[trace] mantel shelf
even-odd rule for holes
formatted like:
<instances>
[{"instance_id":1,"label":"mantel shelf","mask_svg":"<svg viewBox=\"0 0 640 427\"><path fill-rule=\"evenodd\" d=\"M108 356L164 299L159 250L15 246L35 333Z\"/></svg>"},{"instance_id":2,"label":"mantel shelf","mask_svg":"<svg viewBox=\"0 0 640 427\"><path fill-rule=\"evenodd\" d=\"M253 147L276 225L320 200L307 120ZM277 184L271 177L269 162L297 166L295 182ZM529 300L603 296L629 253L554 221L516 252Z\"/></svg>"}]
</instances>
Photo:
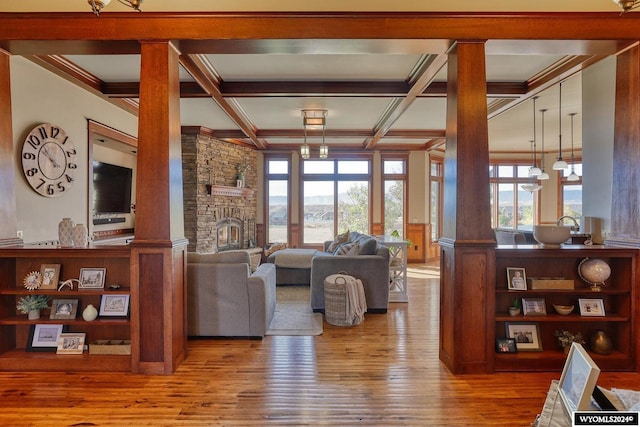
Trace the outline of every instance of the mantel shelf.
<instances>
[{"instance_id":1,"label":"mantel shelf","mask_svg":"<svg viewBox=\"0 0 640 427\"><path fill-rule=\"evenodd\" d=\"M243 197L253 197L255 190L253 189L238 187L223 186L215 185L207 185L207 189L210 196L220 196Z\"/></svg>"}]
</instances>

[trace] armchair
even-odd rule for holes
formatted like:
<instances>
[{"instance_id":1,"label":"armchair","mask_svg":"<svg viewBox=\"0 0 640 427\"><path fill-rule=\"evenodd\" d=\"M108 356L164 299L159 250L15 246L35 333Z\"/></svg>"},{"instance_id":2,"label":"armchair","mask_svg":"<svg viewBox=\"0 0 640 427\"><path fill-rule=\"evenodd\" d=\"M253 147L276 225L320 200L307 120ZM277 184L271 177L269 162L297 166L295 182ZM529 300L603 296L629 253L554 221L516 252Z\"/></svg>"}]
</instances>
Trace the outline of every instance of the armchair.
<instances>
[{"instance_id":1,"label":"armchair","mask_svg":"<svg viewBox=\"0 0 640 427\"><path fill-rule=\"evenodd\" d=\"M204 254L188 253L187 258L187 316L189 336L263 337L274 315L276 299L276 273L274 264L261 264L254 273L250 274L250 254L240 252Z\"/></svg>"}]
</instances>

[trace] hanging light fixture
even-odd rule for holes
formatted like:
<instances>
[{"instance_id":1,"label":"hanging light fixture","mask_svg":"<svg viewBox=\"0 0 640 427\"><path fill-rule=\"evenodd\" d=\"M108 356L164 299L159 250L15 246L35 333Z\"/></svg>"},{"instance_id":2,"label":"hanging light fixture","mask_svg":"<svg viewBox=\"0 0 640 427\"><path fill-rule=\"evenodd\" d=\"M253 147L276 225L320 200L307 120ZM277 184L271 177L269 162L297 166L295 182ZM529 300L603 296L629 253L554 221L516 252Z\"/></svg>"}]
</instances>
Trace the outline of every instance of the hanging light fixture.
<instances>
[{"instance_id":1,"label":"hanging light fixture","mask_svg":"<svg viewBox=\"0 0 640 427\"><path fill-rule=\"evenodd\" d=\"M537 176L538 180L546 180L550 179L548 174L545 170L544 145L545 134L544 136L544 115L547 110L548 109L542 109L540 110L541 114L541 131L542 135L541 142L542 140L541 149L541 174Z\"/></svg>"},{"instance_id":2,"label":"hanging light fixture","mask_svg":"<svg viewBox=\"0 0 640 427\"><path fill-rule=\"evenodd\" d=\"M101 10L109 4L111 0L87 0L92 9L93 13L97 16L99 16ZM119 0L117 1L139 12L141 11L140 6L143 0Z\"/></svg>"},{"instance_id":3,"label":"hanging light fixture","mask_svg":"<svg viewBox=\"0 0 640 427\"><path fill-rule=\"evenodd\" d=\"M307 160L310 156L310 148L307 142L307 131L313 129L321 129L322 133L322 143L319 148L320 153L319 157L323 159L328 157L329 149L325 142L325 135L327 110L320 110L306 109L302 111L304 134L304 144L300 147L301 157Z\"/></svg>"},{"instance_id":4,"label":"hanging light fixture","mask_svg":"<svg viewBox=\"0 0 640 427\"><path fill-rule=\"evenodd\" d=\"M621 8L623 13L629 12L629 11L637 8L640 7L640 1L636 0L613 0L613 2Z\"/></svg>"},{"instance_id":5,"label":"hanging light fixture","mask_svg":"<svg viewBox=\"0 0 640 427\"><path fill-rule=\"evenodd\" d=\"M559 116L558 114L559 120L559 153L557 159L552 166L552 170L561 170L568 169L568 163L562 159L562 111L561 113L562 107L562 82L560 82L559 87Z\"/></svg>"},{"instance_id":6,"label":"hanging light fixture","mask_svg":"<svg viewBox=\"0 0 640 427\"><path fill-rule=\"evenodd\" d=\"M538 97L533 97L533 138L532 142L533 154L533 160L532 165L529 169L528 174L529 177L534 177L538 176L542 173L541 169L537 166L536 145L536 101Z\"/></svg>"},{"instance_id":7,"label":"hanging light fixture","mask_svg":"<svg viewBox=\"0 0 640 427\"><path fill-rule=\"evenodd\" d=\"M568 175L567 180L568 181L574 182L579 180L581 178L575 173L575 169L574 162L575 164L574 153L574 131L573 133L574 127L573 128L574 122L574 116L578 113L570 113L569 115L571 118L571 173Z\"/></svg>"},{"instance_id":8,"label":"hanging light fixture","mask_svg":"<svg viewBox=\"0 0 640 427\"><path fill-rule=\"evenodd\" d=\"M536 192L543 188L543 186L535 182L535 176L532 176L530 171L528 175L532 178L532 182L525 184L521 185L521 188L526 191L533 192L531 193ZM533 148L535 144L535 140L531 140L530 143L532 147ZM534 156L534 167L535 165L535 154ZM530 170L531 172L531 167Z\"/></svg>"}]
</instances>

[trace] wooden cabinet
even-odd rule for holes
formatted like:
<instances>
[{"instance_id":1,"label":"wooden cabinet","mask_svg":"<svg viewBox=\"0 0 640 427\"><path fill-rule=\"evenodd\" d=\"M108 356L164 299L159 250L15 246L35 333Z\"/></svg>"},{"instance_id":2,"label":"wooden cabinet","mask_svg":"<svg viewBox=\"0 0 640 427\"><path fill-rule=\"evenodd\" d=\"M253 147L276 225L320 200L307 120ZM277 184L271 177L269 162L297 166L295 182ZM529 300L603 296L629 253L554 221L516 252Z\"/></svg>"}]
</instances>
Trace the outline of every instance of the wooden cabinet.
<instances>
[{"instance_id":1,"label":"wooden cabinet","mask_svg":"<svg viewBox=\"0 0 640 427\"><path fill-rule=\"evenodd\" d=\"M81 355L58 355L54 352L32 352L26 351L30 328L37 324L63 324L66 332L86 332L86 344L97 340L131 340L132 320L137 312L135 304L131 303L128 318L99 318L91 322L83 321L82 312L89 303L98 308L103 294L131 294L130 277L130 249L126 246L107 245L80 249L69 249L36 247L0 248L0 371L132 371L132 355L92 355L86 351ZM23 279L29 271L40 271L42 264L60 264L60 281L79 277L81 268L106 268L105 289L79 290L75 285L73 291L66 288L62 291L37 289L33 291L26 290L23 285ZM49 310L43 310L40 319L28 320L27 315L19 313L16 309L16 303L19 298L28 294L48 295L52 299L78 299L78 312L75 319L65 320L49 320ZM112 284L117 284L121 287L113 292L107 287Z\"/></svg>"},{"instance_id":2,"label":"wooden cabinet","mask_svg":"<svg viewBox=\"0 0 640 427\"><path fill-rule=\"evenodd\" d=\"M638 336L638 289L636 282L637 249L594 246L567 245L560 248L540 248L536 246L499 246L496 250L496 283L494 292L490 292L488 306L494 330L493 338L506 337L506 324L511 323L538 324L542 351L522 351L515 354L507 353L495 353L493 366L495 371L538 371L561 370L566 357L553 333L557 330L565 330L582 333L588 346L589 338L598 330L604 330L613 340L613 352L607 356L589 352L597 364L604 370L637 371ZM548 277L574 279L574 289L529 289L522 291L510 291L507 287L507 267L525 268L527 277ZM592 291L591 286L582 280L578 273L578 265L585 258L605 260L611 266L611 275L601 292ZM514 298L544 298L547 315L526 315L510 316L507 309ZM580 298L603 299L605 310L605 317L581 316L578 302ZM560 315L555 312L552 304L576 305L571 315Z\"/></svg>"}]
</instances>

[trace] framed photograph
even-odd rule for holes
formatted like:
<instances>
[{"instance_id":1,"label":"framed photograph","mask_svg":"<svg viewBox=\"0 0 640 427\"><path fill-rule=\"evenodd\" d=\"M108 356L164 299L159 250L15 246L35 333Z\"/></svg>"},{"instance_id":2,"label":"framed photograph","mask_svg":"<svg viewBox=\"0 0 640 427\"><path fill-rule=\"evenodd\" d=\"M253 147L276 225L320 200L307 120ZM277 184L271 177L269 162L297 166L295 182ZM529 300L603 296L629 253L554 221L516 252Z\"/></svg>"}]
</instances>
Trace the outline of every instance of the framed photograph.
<instances>
[{"instance_id":1,"label":"framed photograph","mask_svg":"<svg viewBox=\"0 0 640 427\"><path fill-rule=\"evenodd\" d=\"M542 347L538 325L534 323L505 323L507 337L515 340L517 351L542 351Z\"/></svg>"},{"instance_id":2,"label":"framed photograph","mask_svg":"<svg viewBox=\"0 0 640 427\"><path fill-rule=\"evenodd\" d=\"M571 414L576 411L583 411L592 410L590 401L600 372L599 368L585 350L582 345L573 342L564 365L563 370L558 385L558 390L564 406L568 413Z\"/></svg>"},{"instance_id":3,"label":"framed photograph","mask_svg":"<svg viewBox=\"0 0 640 427\"><path fill-rule=\"evenodd\" d=\"M81 268L78 289L103 289L105 284L106 268Z\"/></svg>"},{"instance_id":4,"label":"framed photograph","mask_svg":"<svg viewBox=\"0 0 640 427\"><path fill-rule=\"evenodd\" d=\"M526 277L525 270L524 268L506 267L507 272L508 290L527 290Z\"/></svg>"},{"instance_id":5,"label":"framed photograph","mask_svg":"<svg viewBox=\"0 0 640 427\"><path fill-rule=\"evenodd\" d=\"M84 350L85 333L63 333L59 336L56 354L82 354Z\"/></svg>"},{"instance_id":6,"label":"framed photograph","mask_svg":"<svg viewBox=\"0 0 640 427\"><path fill-rule=\"evenodd\" d=\"M124 317L128 316L129 310L129 301L130 295L126 294L103 294L101 300L99 314L102 317Z\"/></svg>"},{"instance_id":7,"label":"framed photograph","mask_svg":"<svg viewBox=\"0 0 640 427\"><path fill-rule=\"evenodd\" d=\"M60 264L42 264L40 273L42 278L41 281L40 289L58 289L60 270Z\"/></svg>"},{"instance_id":8,"label":"framed photograph","mask_svg":"<svg viewBox=\"0 0 640 427\"><path fill-rule=\"evenodd\" d=\"M604 303L602 299L579 299L580 315L583 316L605 316Z\"/></svg>"},{"instance_id":9,"label":"framed photograph","mask_svg":"<svg viewBox=\"0 0 640 427\"><path fill-rule=\"evenodd\" d=\"M522 303L523 313L525 316L530 315L545 315L547 314L545 302L544 298L522 298Z\"/></svg>"},{"instance_id":10,"label":"framed photograph","mask_svg":"<svg viewBox=\"0 0 640 427\"><path fill-rule=\"evenodd\" d=\"M50 315L50 319L75 319L77 314L78 303L78 299L54 299L52 303Z\"/></svg>"},{"instance_id":11,"label":"framed photograph","mask_svg":"<svg viewBox=\"0 0 640 427\"><path fill-rule=\"evenodd\" d=\"M516 353L517 351L516 343L514 338L497 338L496 341L496 349L495 349L497 353Z\"/></svg>"},{"instance_id":12,"label":"framed photograph","mask_svg":"<svg viewBox=\"0 0 640 427\"><path fill-rule=\"evenodd\" d=\"M45 351L55 352L58 345L58 340L63 331L63 324L36 324L30 326L29 336L27 344L26 351L37 352L35 351L47 352Z\"/></svg>"}]
</instances>

